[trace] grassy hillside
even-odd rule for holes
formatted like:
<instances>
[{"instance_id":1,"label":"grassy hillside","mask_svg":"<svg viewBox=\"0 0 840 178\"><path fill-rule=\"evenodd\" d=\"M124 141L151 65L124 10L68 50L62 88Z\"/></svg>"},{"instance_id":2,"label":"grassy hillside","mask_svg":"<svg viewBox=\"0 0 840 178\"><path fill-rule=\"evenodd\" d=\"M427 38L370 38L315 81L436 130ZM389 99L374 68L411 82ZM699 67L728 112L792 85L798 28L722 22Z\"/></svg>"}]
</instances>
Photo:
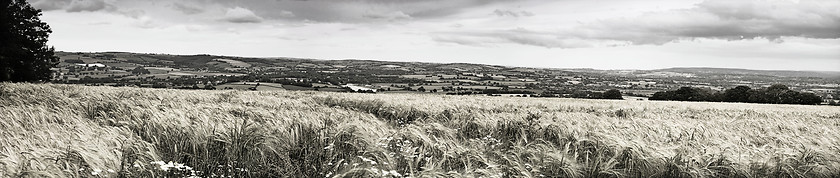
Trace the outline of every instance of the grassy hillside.
<instances>
[{"instance_id":1,"label":"grassy hillside","mask_svg":"<svg viewBox=\"0 0 840 178\"><path fill-rule=\"evenodd\" d=\"M41 84L0 84L0 177L40 176L55 177L179 177L193 175L204 177L222 176L245 177L285 176L292 177L401 177L650 177L840 177L840 107L712 103L658 102L423 95L419 94L364 94L284 91L270 92L165 90Z\"/></svg>"}]
</instances>

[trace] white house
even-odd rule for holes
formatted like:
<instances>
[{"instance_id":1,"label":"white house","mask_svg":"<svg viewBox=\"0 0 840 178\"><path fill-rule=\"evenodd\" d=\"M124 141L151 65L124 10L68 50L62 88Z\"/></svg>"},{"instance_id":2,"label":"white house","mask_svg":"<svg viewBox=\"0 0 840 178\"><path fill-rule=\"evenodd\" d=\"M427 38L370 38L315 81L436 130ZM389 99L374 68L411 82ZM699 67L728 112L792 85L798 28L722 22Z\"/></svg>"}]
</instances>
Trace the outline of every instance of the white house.
<instances>
[{"instance_id":1,"label":"white house","mask_svg":"<svg viewBox=\"0 0 840 178\"><path fill-rule=\"evenodd\" d=\"M656 82L640 81L638 82L628 82L629 85L633 86L650 87L655 86L656 84Z\"/></svg>"},{"instance_id":2,"label":"white house","mask_svg":"<svg viewBox=\"0 0 840 178\"><path fill-rule=\"evenodd\" d=\"M93 63L91 64L75 64L77 65L87 67L107 67L106 65L99 63Z\"/></svg>"}]
</instances>

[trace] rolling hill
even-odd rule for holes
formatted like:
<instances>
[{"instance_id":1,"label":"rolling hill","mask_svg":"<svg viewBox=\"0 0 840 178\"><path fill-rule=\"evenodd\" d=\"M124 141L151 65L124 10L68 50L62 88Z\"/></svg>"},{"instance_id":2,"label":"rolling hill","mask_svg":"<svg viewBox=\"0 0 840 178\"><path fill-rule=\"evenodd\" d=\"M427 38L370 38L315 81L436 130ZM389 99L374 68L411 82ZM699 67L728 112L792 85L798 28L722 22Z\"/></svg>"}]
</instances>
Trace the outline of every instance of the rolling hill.
<instances>
[{"instance_id":1,"label":"rolling hill","mask_svg":"<svg viewBox=\"0 0 840 178\"><path fill-rule=\"evenodd\" d=\"M666 69L660 69L654 71L663 71L672 72L687 73L700 74L723 75L761 75L765 76L786 77L811 77L831 79L840 79L840 72L820 71L798 71L776 70L753 70L747 69L725 68L668 68Z\"/></svg>"}]
</instances>

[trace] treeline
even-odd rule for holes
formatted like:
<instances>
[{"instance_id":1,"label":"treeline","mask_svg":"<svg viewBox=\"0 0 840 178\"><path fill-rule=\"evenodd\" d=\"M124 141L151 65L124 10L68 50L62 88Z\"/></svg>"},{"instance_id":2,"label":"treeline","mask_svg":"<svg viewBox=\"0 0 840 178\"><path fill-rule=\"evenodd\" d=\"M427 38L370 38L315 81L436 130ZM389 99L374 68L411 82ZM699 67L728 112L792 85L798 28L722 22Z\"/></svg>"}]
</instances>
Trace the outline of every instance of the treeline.
<instances>
[{"instance_id":1,"label":"treeline","mask_svg":"<svg viewBox=\"0 0 840 178\"><path fill-rule=\"evenodd\" d=\"M823 101L820 97L812 93L804 93L791 90L785 85L776 84L764 89L755 89L745 86L739 86L734 88L728 89L723 92L717 92L707 89L687 87L682 87L674 91L658 92L648 99L652 100L690 101L730 102L755 103L780 104L792 104L815 105L819 104Z\"/></svg>"},{"instance_id":2,"label":"treeline","mask_svg":"<svg viewBox=\"0 0 840 178\"><path fill-rule=\"evenodd\" d=\"M623 99L620 91L615 89L611 89L604 92L581 91L576 91L570 95L573 98L597 99Z\"/></svg>"},{"instance_id":3,"label":"treeline","mask_svg":"<svg viewBox=\"0 0 840 178\"><path fill-rule=\"evenodd\" d=\"M286 85L291 85L303 87L311 87L313 86L311 82L311 81L298 80L280 79L272 79L271 82Z\"/></svg>"},{"instance_id":4,"label":"treeline","mask_svg":"<svg viewBox=\"0 0 840 178\"><path fill-rule=\"evenodd\" d=\"M473 89L453 90L449 90L445 89L441 91L448 92L445 94L450 95L480 95L495 96L499 96L502 94L520 94L523 96L532 96L536 97L539 96L543 96L531 91L523 90L510 90L504 89L500 90L496 89Z\"/></svg>"}]
</instances>

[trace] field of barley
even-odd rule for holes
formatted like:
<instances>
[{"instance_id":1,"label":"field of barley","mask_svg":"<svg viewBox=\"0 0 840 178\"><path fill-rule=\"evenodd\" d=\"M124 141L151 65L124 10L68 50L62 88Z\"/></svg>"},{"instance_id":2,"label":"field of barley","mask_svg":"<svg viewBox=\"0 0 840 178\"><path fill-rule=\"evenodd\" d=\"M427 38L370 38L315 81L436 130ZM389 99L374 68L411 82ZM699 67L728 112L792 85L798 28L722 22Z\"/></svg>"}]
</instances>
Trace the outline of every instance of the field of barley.
<instances>
[{"instance_id":1,"label":"field of barley","mask_svg":"<svg viewBox=\"0 0 840 178\"><path fill-rule=\"evenodd\" d=\"M257 92L235 91L202 91L101 87L47 84L4 84L0 85L0 177L840 177L840 107L719 103L590 100L549 98L521 98L408 94L366 94L288 91Z\"/></svg>"}]
</instances>

